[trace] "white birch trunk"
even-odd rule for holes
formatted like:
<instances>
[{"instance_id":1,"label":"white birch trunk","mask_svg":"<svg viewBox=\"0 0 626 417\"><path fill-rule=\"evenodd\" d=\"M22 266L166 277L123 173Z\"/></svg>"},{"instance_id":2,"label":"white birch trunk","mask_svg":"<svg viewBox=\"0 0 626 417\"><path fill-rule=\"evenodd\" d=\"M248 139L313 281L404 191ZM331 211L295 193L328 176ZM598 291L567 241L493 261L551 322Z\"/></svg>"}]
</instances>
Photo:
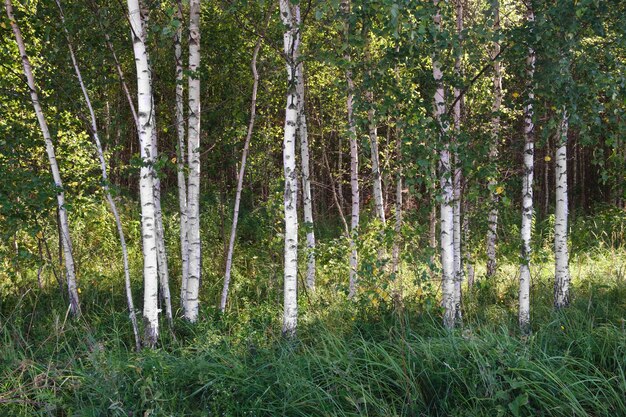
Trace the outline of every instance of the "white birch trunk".
<instances>
[{"instance_id":1,"label":"white birch trunk","mask_svg":"<svg viewBox=\"0 0 626 417\"><path fill-rule=\"evenodd\" d=\"M396 129L396 149L395 149L397 168L396 177L395 204L395 222L394 229L395 235L392 250L392 272L395 281L394 286L394 294L397 306L401 305L403 298L403 284L400 273L400 253L401 233L403 217L402 209L403 209L403 192L402 159L402 141L399 129Z\"/></svg>"},{"instance_id":2,"label":"white birch trunk","mask_svg":"<svg viewBox=\"0 0 626 417\"><path fill-rule=\"evenodd\" d=\"M141 220L143 252L144 298L143 317L145 329L145 345L152 347L156 345L159 333L158 310L158 282L156 213L155 212L153 175L151 166L154 162L152 139L154 124L154 112L152 94L152 83L147 50L143 41L144 37L144 27L138 0L127 0L133 45L137 74L138 103L137 108L139 127L140 152L143 162L140 172L140 186Z\"/></svg>"},{"instance_id":3,"label":"white birch trunk","mask_svg":"<svg viewBox=\"0 0 626 417\"><path fill-rule=\"evenodd\" d=\"M522 242L520 272L519 305L518 319L520 328L526 334L530 328L530 283L531 277L530 273L531 241L532 223L534 210L533 205L534 150L534 125L533 120L534 112L533 108L534 96L533 80L535 68L535 50L531 47L528 51L527 62L527 72L528 96L524 111L524 136L525 140L524 155L524 174L522 188L522 205L521 236ZM530 5L527 14L527 20L531 26L534 22L534 14Z\"/></svg>"},{"instance_id":4,"label":"white birch trunk","mask_svg":"<svg viewBox=\"0 0 626 417\"><path fill-rule=\"evenodd\" d=\"M127 246L120 217L115 203L110 191L106 163L103 150L99 136L96 116L86 87L81 74L75 55L69 32L65 24L65 19L60 0L56 0L65 32L71 59L78 80L90 115L92 134L100 164L103 187L106 199L109 205L115 221L121 245L124 271L125 277L125 286L129 316L133 330L137 350L141 350L141 344L137 322L132 294Z\"/></svg>"},{"instance_id":5,"label":"white birch trunk","mask_svg":"<svg viewBox=\"0 0 626 417\"><path fill-rule=\"evenodd\" d=\"M555 160L555 184L556 194L554 243L555 251L555 275L554 302L555 308L562 308L569 306L570 296L569 291L570 283L569 264L568 245L567 241L568 237L568 203L567 168L567 146L569 121L567 111L563 108L562 118L557 139L557 148Z\"/></svg>"},{"instance_id":6,"label":"white birch trunk","mask_svg":"<svg viewBox=\"0 0 626 417\"><path fill-rule=\"evenodd\" d=\"M13 13L13 8L11 0L5 0L5 6L7 14L20 54L24 72L30 92L31 101L44 139L47 154L52 175L56 190L59 222L59 231L66 273L69 298L69 307L72 315L79 316L81 312L79 301L75 271L74 260L72 252L72 244L64 194L63 185L58 166L54 147L46 120L40 104L36 85L29 58L28 57L21 31Z\"/></svg>"},{"instance_id":7,"label":"white birch trunk","mask_svg":"<svg viewBox=\"0 0 626 417\"><path fill-rule=\"evenodd\" d=\"M455 131L453 191L453 228L454 234L453 238L454 258L454 301L457 321L462 318L461 302L462 296L462 283L463 279L462 256L461 207L461 194L462 174L461 163L458 150L459 144L459 137L461 130L461 92L459 87L454 87L454 94L455 103L454 108L454 127ZM455 61L455 75L460 79L462 71L462 49L461 44L462 40L463 20L463 4L461 0L456 0L456 23L457 35L459 43Z\"/></svg>"},{"instance_id":8,"label":"white birch trunk","mask_svg":"<svg viewBox=\"0 0 626 417\"><path fill-rule=\"evenodd\" d=\"M285 233L284 262L284 303L283 334L287 336L295 335L298 315L297 292L297 270L298 228L297 205L297 179L295 146L299 104L299 99L296 86L297 58L298 29L292 10L290 0L280 0L280 14L284 26L283 45L284 56L287 63L287 99L284 130L283 155L284 177L285 182L284 199Z\"/></svg>"},{"instance_id":9,"label":"white birch trunk","mask_svg":"<svg viewBox=\"0 0 626 417\"><path fill-rule=\"evenodd\" d=\"M177 4L176 18L180 23L176 31L174 39L174 50L176 65L176 98L175 117L178 141L177 146L177 179L179 203L180 223L181 278L181 292L180 297L181 303L181 307L184 308L184 302L186 294L189 266L188 226L187 211L187 183L185 173L185 158L186 154L185 137L184 102L184 97L182 52L181 39L182 41L183 16L181 0Z\"/></svg>"},{"instance_id":10,"label":"white birch trunk","mask_svg":"<svg viewBox=\"0 0 626 417\"><path fill-rule=\"evenodd\" d=\"M200 0L190 0L189 47L189 68L190 74L188 84L189 105L188 128L188 164L189 170L187 203L188 219L189 271L184 302L184 317L191 322L197 321L199 305L199 290L201 278L201 254L199 197L200 185L200 118L201 114L200 97L200 30L199 26L200 16Z\"/></svg>"},{"instance_id":11,"label":"white birch trunk","mask_svg":"<svg viewBox=\"0 0 626 417\"><path fill-rule=\"evenodd\" d=\"M473 261L471 252L468 247L468 243L470 240L469 216L468 216L470 204L466 199L463 206L463 211L465 214L462 218L462 231L463 235L462 244L463 245L462 252L465 261L461 264L466 266L467 270L466 273L468 290L472 288L474 284L474 276L475 274Z\"/></svg>"},{"instance_id":12,"label":"white birch trunk","mask_svg":"<svg viewBox=\"0 0 626 417\"><path fill-rule=\"evenodd\" d=\"M401 234L402 224L403 194L402 196L403 186L402 157L402 132L398 125L398 120L396 120L395 129L396 184L395 197L395 224L394 229L395 235L392 250L392 273L395 279L395 297L397 306L401 305L403 297L403 283L399 272ZM394 67L394 73L397 83L401 82L397 63ZM399 44L395 52L399 54Z\"/></svg>"},{"instance_id":13,"label":"white birch trunk","mask_svg":"<svg viewBox=\"0 0 626 417\"><path fill-rule=\"evenodd\" d=\"M434 101L435 106L434 111L436 119L440 128L440 138L443 142L440 154L440 165L441 211L440 215L441 225L440 235L441 247L442 279L442 285L444 314L443 321L445 327L450 328L454 327L456 314L454 299L454 256L453 237L454 231L452 202L453 198L452 175L449 144L447 137L448 129L448 123L445 119L445 95L443 81L443 73L437 52L433 57L433 75L436 86ZM437 32L441 32L441 16L439 6L439 0L432 0L437 9L436 13L433 17Z\"/></svg>"},{"instance_id":14,"label":"white birch trunk","mask_svg":"<svg viewBox=\"0 0 626 417\"><path fill-rule=\"evenodd\" d=\"M256 65L257 59L262 43L260 37L256 43L253 54L251 64L251 69L253 76L253 82L252 95L250 109L250 116L247 133L242 153L236 192L231 230L227 255L225 273L222 293L220 301L220 311L224 313L227 302L231 277L231 272L238 220L240 203L247 158L249 151L249 147L253 132L256 114L256 105L259 77Z\"/></svg>"},{"instance_id":15,"label":"white birch trunk","mask_svg":"<svg viewBox=\"0 0 626 417\"><path fill-rule=\"evenodd\" d=\"M499 155L498 147L500 132L500 118L499 114L502 100L502 83L501 66L498 57L500 53L500 47L499 40L496 39L492 45L491 58L493 61L493 89L494 99L492 109L492 127L489 157L491 163L497 165L498 153ZM498 182L497 173L489 181L489 188L491 191L491 207L488 217L487 250L487 276L490 277L494 275L497 269L496 248L498 217L498 208L499 196L496 190ZM493 21L493 26L494 36L499 36L500 31L499 8L499 0L491 0L491 10Z\"/></svg>"},{"instance_id":16,"label":"white birch trunk","mask_svg":"<svg viewBox=\"0 0 626 417\"><path fill-rule=\"evenodd\" d=\"M161 296L164 306L168 322L171 326L173 320L171 302L171 296L169 286L169 272L165 242L165 234L163 225L161 201L160 180L153 166L153 180L157 237L156 241L157 245L157 259L159 280L159 284L161 292ZM156 134L156 127L153 131L153 149L152 153L156 161L158 153Z\"/></svg>"},{"instance_id":17,"label":"white birch trunk","mask_svg":"<svg viewBox=\"0 0 626 417\"><path fill-rule=\"evenodd\" d=\"M304 66L302 62L298 62L296 86L299 99L298 116L298 135L300 140L301 160L302 170L301 174L302 180L303 212L306 234L306 246L307 266L306 283L308 289L315 289L315 275L316 271L315 250L315 238L310 175L310 158L308 132L305 104ZM296 7L296 21L299 26L301 24L299 12L299 7ZM301 36L299 35L297 40L298 44ZM296 47L297 52L299 49L299 43ZM300 58L298 53L296 59Z\"/></svg>"},{"instance_id":18,"label":"white birch trunk","mask_svg":"<svg viewBox=\"0 0 626 417\"><path fill-rule=\"evenodd\" d=\"M161 192L160 179L154 163L150 166L153 178L153 185L155 217L157 260L160 294L168 322L171 326L173 318L172 316L171 299L169 284L169 272L165 242L165 234L163 225L161 199ZM156 107L154 103L154 96L152 96L152 107L154 114L152 115L153 123L153 127L151 137L151 144L152 148L151 153L154 162L158 161L158 143L156 123ZM139 2L144 28L148 26L149 22L149 10L144 0L139 0ZM147 45L147 32L145 29L142 38L143 44ZM148 54L148 64L150 67L150 60Z\"/></svg>"},{"instance_id":19,"label":"white birch trunk","mask_svg":"<svg viewBox=\"0 0 626 417\"><path fill-rule=\"evenodd\" d=\"M386 224L381 170L380 169L380 161L378 145L377 123L374 105L374 98L371 89L365 90L365 96L368 106L368 132L370 144L372 173L372 183L376 217L381 221L383 227ZM371 66L370 35L368 32L365 47L365 58L368 68L367 73L371 83L371 70L368 66Z\"/></svg>"},{"instance_id":20,"label":"white birch trunk","mask_svg":"<svg viewBox=\"0 0 626 417\"><path fill-rule=\"evenodd\" d=\"M356 242L358 235L360 211L360 194L358 177L359 165L358 141L356 133L356 125L354 119L354 82L352 76L352 71L350 67L351 57L347 49L344 58L348 66L346 70L347 92L347 99L346 103L350 153L350 179L351 191L350 258L349 293L349 298L353 298L356 294L358 277L358 256ZM341 5L345 20L344 27L344 34L345 40L347 43L350 31L348 20L350 11L350 0L343 0Z\"/></svg>"}]
</instances>

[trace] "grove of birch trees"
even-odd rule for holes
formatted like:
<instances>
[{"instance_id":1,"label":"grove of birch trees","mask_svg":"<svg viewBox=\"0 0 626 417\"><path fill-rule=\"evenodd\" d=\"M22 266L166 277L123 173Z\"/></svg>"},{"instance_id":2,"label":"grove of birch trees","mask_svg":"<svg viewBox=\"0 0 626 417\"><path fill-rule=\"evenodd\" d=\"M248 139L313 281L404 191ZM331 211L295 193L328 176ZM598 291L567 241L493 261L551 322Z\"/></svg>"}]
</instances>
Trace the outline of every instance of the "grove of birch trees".
<instances>
[{"instance_id":1,"label":"grove of birch trees","mask_svg":"<svg viewBox=\"0 0 626 417\"><path fill-rule=\"evenodd\" d=\"M114 307L131 319L126 323L134 349L165 347L176 338L177 326L188 328L248 314L266 304L286 339L298 340L301 323L312 323L315 309L368 311L383 305L399 314L432 314L447 332L470 332L472 315L498 301L477 301L485 288L509 288L520 335L528 337L538 330L533 305L541 280L551 283L552 315L563 314L576 298L578 273L572 266L591 243L617 248L624 244L623 228L594 233L600 213L610 223L624 217L626 203L626 3L615 0L451 0L445 1L157 0L4 0L5 14L0 20L0 283L0 305L11 305L28 291L48 291L68 309L69 320L89 320L95 308L87 294L118 287L125 302Z\"/></svg>"}]
</instances>

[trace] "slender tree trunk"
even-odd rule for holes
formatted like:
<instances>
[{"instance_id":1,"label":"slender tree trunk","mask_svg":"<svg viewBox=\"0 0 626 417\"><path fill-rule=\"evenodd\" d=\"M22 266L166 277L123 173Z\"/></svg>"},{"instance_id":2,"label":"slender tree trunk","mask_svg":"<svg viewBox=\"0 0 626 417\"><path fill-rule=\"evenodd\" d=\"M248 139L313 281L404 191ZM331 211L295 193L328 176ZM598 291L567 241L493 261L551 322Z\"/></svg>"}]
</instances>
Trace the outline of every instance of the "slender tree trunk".
<instances>
[{"instance_id":1,"label":"slender tree trunk","mask_svg":"<svg viewBox=\"0 0 626 417\"><path fill-rule=\"evenodd\" d=\"M350 153L350 173L351 195L351 210L350 267L349 290L349 297L352 298L356 295L358 276L358 256L356 242L358 235L360 211L360 194L358 177L359 165L358 139L356 133L356 125L354 119L354 83L350 66L351 57L348 48L344 56L348 66L346 70L347 92L347 105L346 103ZM350 11L350 0L341 0L342 11L345 17L344 30L344 40L348 46L350 30L348 18Z\"/></svg>"},{"instance_id":2,"label":"slender tree trunk","mask_svg":"<svg viewBox=\"0 0 626 417\"><path fill-rule=\"evenodd\" d=\"M468 214L470 205L466 198L463 202L463 211L465 214L462 218L462 230L463 234L462 245L463 245L462 252L464 259L463 263L467 269L467 279L468 289L473 288L475 275L474 265L471 252L469 248L470 235L469 218Z\"/></svg>"},{"instance_id":3,"label":"slender tree trunk","mask_svg":"<svg viewBox=\"0 0 626 417\"><path fill-rule=\"evenodd\" d=\"M395 150L397 167L396 168L395 210L394 212L395 220L394 230L395 234L392 250L392 271L395 281L395 293L396 305L401 305L403 297L403 283L400 274L400 250L402 223L403 195L402 196L403 186L402 163L402 145L401 134L396 127L396 137Z\"/></svg>"},{"instance_id":4,"label":"slender tree trunk","mask_svg":"<svg viewBox=\"0 0 626 417\"><path fill-rule=\"evenodd\" d=\"M316 271L315 250L316 243L315 238L311 189L310 168L310 155L305 103L304 66L302 62L297 62L296 84L297 92L299 98L298 117L298 134L300 141L302 172L301 171L302 183L303 209L305 228L306 232L307 262L306 284L309 289L315 289L315 275ZM298 26L301 24L300 17L300 10L298 6L296 9L296 22ZM294 49L299 50L299 45L296 45ZM298 61L299 56L295 57ZM300 34L297 41L299 42Z\"/></svg>"},{"instance_id":5,"label":"slender tree trunk","mask_svg":"<svg viewBox=\"0 0 626 417\"><path fill-rule=\"evenodd\" d=\"M159 331L158 312L158 277L156 231L156 218L154 198L154 188L152 168L154 161L152 142L152 132L155 128L154 112L152 94L152 83L147 50L143 41L145 28L142 19L138 0L127 0L133 45L137 74L138 103L137 108L141 157L143 162L140 172L140 190L142 237L143 249L144 301L143 314L145 329L145 344L153 348L158 340Z\"/></svg>"},{"instance_id":6,"label":"slender tree trunk","mask_svg":"<svg viewBox=\"0 0 626 417\"><path fill-rule=\"evenodd\" d=\"M11 0L5 0L5 6L8 18L13 31L20 54L24 72L30 92L30 96L44 140L50 167L56 189L59 223L59 228L66 272L69 298L69 307L72 315L79 316L81 312L77 288L74 259L72 252L72 244L66 207L62 180L58 166L54 146L51 137L47 122L40 104L38 93L29 58L28 57L21 31L13 13L13 8Z\"/></svg>"},{"instance_id":7,"label":"slender tree trunk","mask_svg":"<svg viewBox=\"0 0 626 417\"><path fill-rule=\"evenodd\" d=\"M188 220L187 213L187 182L185 172L186 165L185 160L186 153L185 138L184 99L184 85L183 62L181 40L182 42L183 15L182 2L177 0L177 5L176 18L179 23L174 39L174 49L176 65L176 98L175 117L178 141L177 146L177 179L179 203L180 223L181 278L181 292L180 296L181 304L181 308L184 308L184 301L186 297L187 285L189 270Z\"/></svg>"},{"instance_id":8,"label":"slender tree trunk","mask_svg":"<svg viewBox=\"0 0 626 417\"><path fill-rule=\"evenodd\" d=\"M189 103L188 128L188 162L189 172L187 197L188 201L187 207L188 217L189 272L186 288L186 292L184 304L184 317L191 322L197 321L199 305L199 290L201 278L201 256L199 192L200 188L200 118L201 114L200 91L200 30L199 26L200 18L200 0L190 0L189 47L189 70L190 74L188 84Z\"/></svg>"},{"instance_id":9,"label":"slender tree trunk","mask_svg":"<svg viewBox=\"0 0 626 417\"><path fill-rule=\"evenodd\" d=\"M395 279L395 292L396 306L401 306L403 298L403 283L399 272L400 260L400 252L402 221L403 197L402 193L403 189L402 142L402 131L398 125L398 120L395 121L395 141L396 175L395 206L394 214L395 218L395 223L394 230L395 234L392 249L392 273ZM397 83L401 82L397 63L394 67L394 73ZM399 57L399 44L396 47L396 53ZM399 106L396 106L396 110L400 111ZM388 125L388 137L390 127Z\"/></svg>"},{"instance_id":10,"label":"slender tree trunk","mask_svg":"<svg viewBox=\"0 0 626 417\"><path fill-rule=\"evenodd\" d=\"M376 215L384 227L386 222L385 216L384 203L380 164L376 115L374 107L374 98L371 89L366 89L365 94L368 106L367 116L368 114L368 132L370 144L372 172L372 181L375 210ZM368 67L368 77L371 83L371 59L369 33L367 35L365 50L365 57Z\"/></svg>"},{"instance_id":11,"label":"slender tree trunk","mask_svg":"<svg viewBox=\"0 0 626 417\"><path fill-rule=\"evenodd\" d=\"M126 82L125 77L118 59L114 48L110 38L109 34L105 32L105 40L114 60L120 81L130 108L137 131L141 130L139 123L139 119L134 103L133 99ZM105 30L102 26L103 31Z\"/></svg>"},{"instance_id":12,"label":"slender tree trunk","mask_svg":"<svg viewBox=\"0 0 626 417\"><path fill-rule=\"evenodd\" d=\"M569 119L565 106L562 111L562 119L557 138L558 144L555 159L555 186L556 194L554 243L555 249L555 275L554 302L555 308L568 307L570 299L569 291L570 287L569 259L567 238L568 240L568 196L567 173L567 150Z\"/></svg>"},{"instance_id":13,"label":"slender tree trunk","mask_svg":"<svg viewBox=\"0 0 626 417\"><path fill-rule=\"evenodd\" d=\"M461 194L462 174L461 163L458 149L459 147L459 138L461 130L461 100L460 96L461 92L459 87L454 87L454 94L455 103L454 108L454 129L455 131L454 142L453 206L453 224L454 234L453 238L454 258L454 301L457 321L462 318L461 302L462 296L461 291L463 278L462 257L461 210ZM462 0L456 0L456 26L459 45L457 49L454 69L456 76L460 79L462 71L462 52L463 6Z\"/></svg>"},{"instance_id":14,"label":"slender tree trunk","mask_svg":"<svg viewBox=\"0 0 626 417\"><path fill-rule=\"evenodd\" d=\"M437 190L437 172L436 167L433 162L431 165L431 177L430 194L429 231L429 246L432 251L432 255L430 258L430 264L434 265L436 256L437 242L437 238L436 234L437 228L437 202L436 198Z\"/></svg>"},{"instance_id":15,"label":"slender tree trunk","mask_svg":"<svg viewBox=\"0 0 626 417\"><path fill-rule=\"evenodd\" d=\"M527 333L530 329L530 268L532 223L534 210L533 205L534 148L534 127L533 118L534 90L535 50L530 46L527 58L527 83L528 93L527 102L524 111L524 135L525 139L524 156L524 173L522 189L522 212L521 235L522 242L520 272L519 305L518 321L522 332ZM534 13L530 5L527 12L527 18L529 25L534 25Z\"/></svg>"},{"instance_id":16,"label":"slender tree trunk","mask_svg":"<svg viewBox=\"0 0 626 417\"><path fill-rule=\"evenodd\" d=\"M343 135L339 135L338 140L338 151L337 170L338 174L337 185L337 191L339 204L343 212L344 204L343 185L344 175L343 166L344 168L343 161Z\"/></svg>"},{"instance_id":17,"label":"slender tree trunk","mask_svg":"<svg viewBox=\"0 0 626 417\"><path fill-rule=\"evenodd\" d=\"M550 209L550 158L550 139L546 140L546 154L544 158L543 167L543 197L544 195L543 204L543 217L546 218L548 217L548 213Z\"/></svg>"},{"instance_id":18,"label":"slender tree trunk","mask_svg":"<svg viewBox=\"0 0 626 417\"><path fill-rule=\"evenodd\" d=\"M100 164L103 187L106 199L109 205L115 221L121 245L123 262L125 277L125 285L128 309L135 339L136 349L141 350L141 344L137 322L132 294L127 246L121 220L115 203L109 188L109 181L104 153L99 137L96 116L76 58L70 36L69 32L65 24L65 19L60 0L56 0L59 10L64 29L73 66L83 94L90 116L92 134Z\"/></svg>"},{"instance_id":19,"label":"slender tree trunk","mask_svg":"<svg viewBox=\"0 0 626 417\"><path fill-rule=\"evenodd\" d=\"M444 315L443 322L448 329L454 327L456 316L454 298L454 257L453 236L454 232L452 203L453 197L452 177L449 144L447 136L448 132L448 124L445 118L445 95L443 81L443 74L437 51L433 56L433 75L436 86L434 101L435 106L434 113L440 129L440 139L443 143L440 153L441 216L441 226L440 235L441 247L442 281ZM437 10L433 17L437 33L441 31L441 15L439 7L439 0L432 0Z\"/></svg>"},{"instance_id":20,"label":"slender tree trunk","mask_svg":"<svg viewBox=\"0 0 626 417\"><path fill-rule=\"evenodd\" d=\"M298 314L297 291L297 284L298 228L297 205L297 181L295 144L296 140L298 116L300 104L296 86L297 80L297 65L299 29L296 18L298 5L292 5L289 0L280 0L280 13L284 28L284 56L286 60L287 78L287 100L285 117L283 151L284 181L285 179L284 202L285 230L284 265L284 303L283 334L289 337L294 336L296 331Z\"/></svg>"},{"instance_id":21,"label":"slender tree trunk","mask_svg":"<svg viewBox=\"0 0 626 417\"><path fill-rule=\"evenodd\" d=\"M489 181L489 187L491 194L491 207L488 217L487 250L487 276L490 277L494 275L497 269L496 248L498 222L498 206L499 200L497 171L498 147L500 132L500 111L502 99L502 83L501 66L498 57L500 53L500 44L498 38L500 31L499 0L491 0L491 12L493 20L493 28L495 40L493 41L491 55L494 73L493 78L493 89L494 99L492 109L492 117L491 122L492 126L491 139L489 158L494 167L494 174Z\"/></svg>"},{"instance_id":22,"label":"slender tree trunk","mask_svg":"<svg viewBox=\"0 0 626 417\"><path fill-rule=\"evenodd\" d=\"M350 238L350 229L347 223L344 213L342 205L335 186L335 182L328 160L325 147L323 147L323 161L325 165L331 184L331 190L333 195L333 199L336 206L337 206L339 215L344 229L345 235L348 238ZM324 139L322 135L321 141L322 145Z\"/></svg>"},{"instance_id":23,"label":"slender tree trunk","mask_svg":"<svg viewBox=\"0 0 626 417\"><path fill-rule=\"evenodd\" d=\"M157 259L159 280L159 284L161 292L161 297L165 308L166 318L171 326L173 321L171 302L171 296L169 286L169 272L166 249L165 242L165 233L163 223L161 201L160 180L156 171L153 166L153 180L154 192L156 228L157 234L156 238L157 248ZM158 152L156 136L154 133L153 138L153 153L156 161ZM156 133L156 128L152 131Z\"/></svg>"},{"instance_id":24,"label":"slender tree trunk","mask_svg":"<svg viewBox=\"0 0 626 417\"><path fill-rule=\"evenodd\" d=\"M253 76L253 81L252 96L250 108L250 116L246 138L244 143L238 177L231 230L227 255L225 273L222 293L220 303L220 312L225 312L227 302L231 275L232 264L235 242L238 220L240 203L247 157L255 123L257 94L259 78L256 65L257 59L262 43L262 38L258 38L253 53L251 64L251 68Z\"/></svg>"}]
</instances>

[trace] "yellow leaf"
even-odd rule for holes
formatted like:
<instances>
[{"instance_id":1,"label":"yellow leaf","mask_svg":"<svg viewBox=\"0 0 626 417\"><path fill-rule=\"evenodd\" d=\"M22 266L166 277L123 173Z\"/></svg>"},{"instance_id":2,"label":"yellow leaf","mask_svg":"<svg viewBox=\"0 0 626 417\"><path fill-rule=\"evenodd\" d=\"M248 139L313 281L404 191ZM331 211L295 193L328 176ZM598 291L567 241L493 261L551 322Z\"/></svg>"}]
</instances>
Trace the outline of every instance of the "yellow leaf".
<instances>
[{"instance_id":1,"label":"yellow leaf","mask_svg":"<svg viewBox=\"0 0 626 417\"><path fill-rule=\"evenodd\" d=\"M517 98L519 97L519 93L515 92L512 93L513 98Z\"/></svg>"},{"instance_id":2,"label":"yellow leaf","mask_svg":"<svg viewBox=\"0 0 626 417\"><path fill-rule=\"evenodd\" d=\"M549 156L545 156L544 160L546 161L544 162L549 162L551 161L551 157Z\"/></svg>"},{"instance_id":3,"label":"yellow leaf","mask_svg":"<svg viewBox=\"0 0 626 417\"><path fill-rule=\"evenodd\" d=\"M79 293L80 295L82 291L81 288L77 288L78 295Z\"/></svg>"},{"instance_id":4,"label":"yellow leaf","mask_svg":"<svg viewBox=\"0 0 626 417\"><path fill-rule=\"evenodd\" d=\"M498 195L503 193L504 191L504 187L502 186L498 186L495 191Z\"/></svg>"}]
</instances>

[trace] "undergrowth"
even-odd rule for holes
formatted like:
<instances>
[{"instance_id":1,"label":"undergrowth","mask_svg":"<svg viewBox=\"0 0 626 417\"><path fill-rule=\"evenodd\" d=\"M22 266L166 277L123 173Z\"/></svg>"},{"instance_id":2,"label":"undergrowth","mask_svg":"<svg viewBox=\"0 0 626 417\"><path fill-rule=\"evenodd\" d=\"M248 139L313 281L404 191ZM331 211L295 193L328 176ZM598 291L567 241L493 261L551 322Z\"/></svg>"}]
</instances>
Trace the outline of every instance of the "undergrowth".
<instances>
[{"instance_id":1,"label":"undergrowth","mask_svg":"<svg viewBox=\"0 0 626 417\"><path fill-rule=\"evenodd\" d=\"M570 308L555 313L550 306L550 282L538 278L533 288L533 333L525 337L516 331L515 294L507 285L492 286L482 283L466 293L464 326L450 332L441 327L437 308L425 309L407 302L400 311L384 303L362 309L339 299L331 306L314 297L304 310L298 335L294 341L281 338L277 305L261 305L240 316L235 313L220 317L207 308L198 326L176 321L172 329L165 328L160 349L132 352L132 337L120 299L113 293L91 291L83 300L89 307L81 321L71 321L57 295L33 291L23 295L9 311L3 312L0 335L1 355L0 415L7 416L309 416L318 415L341 416L610 416L626 415L626 301L625 280L614 276L589 276L576 281L574 302Z\"/></svg>"},{"instance_id":2,"label":"undergrowth","mask_svg":"<svg viewBox=\"0 0 626 417\"><path fill-rule=\"evenodd\" d=\"M329 236L318 246L318 284L316 292L301 291L298 335L292 341L281 337L281 239L276 226L254 220L254 212L247 217L237 249L230 304L226 315L217 314L214 303L221 289L220 256L204 257L203 311L196 326L176 318L171 329L164 321L158 349L136 352L125 306L122 272L116 259L113 229L96 241L77 239L76 249L82 256L81 300L84 314L78 321L68 317L67 305L58 291L49 263L42 290L36 284L37 268L17 270L0 303L0 416L486 416L626 416L626 262L623 212L576 219L571 231L573 298L571 307L556 312L552 307L553 263L550 252L549 222L536 225L537 238L531 291L532 333L520 335L517 324L517 249L513 238L501 239L499 273L486 281L479 261L475 287L463 291L463 324L451 332L441 326L437 264L420 254L427 245L421 229L408 230L401 273L391 282L375 250L385 238L377 229L364 229L361 241L360 297L347 301L346 240ZM128 223L135 299L140 299L141 289L137 224ZM220 228L212 224L204 228L204 251L221 253ZM177 253L176 218L169 217L168 222L170 253ZM94 227L112 229L109 223L84 217L85 236L92 236ZM404 298L402 305L394 304L391 296L401 279ZM176 256L172 256L173 277L177 274ZM94 256L105 250L106 257Z\"/></svg>"}]
</instances>

